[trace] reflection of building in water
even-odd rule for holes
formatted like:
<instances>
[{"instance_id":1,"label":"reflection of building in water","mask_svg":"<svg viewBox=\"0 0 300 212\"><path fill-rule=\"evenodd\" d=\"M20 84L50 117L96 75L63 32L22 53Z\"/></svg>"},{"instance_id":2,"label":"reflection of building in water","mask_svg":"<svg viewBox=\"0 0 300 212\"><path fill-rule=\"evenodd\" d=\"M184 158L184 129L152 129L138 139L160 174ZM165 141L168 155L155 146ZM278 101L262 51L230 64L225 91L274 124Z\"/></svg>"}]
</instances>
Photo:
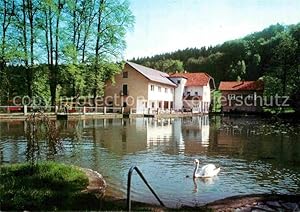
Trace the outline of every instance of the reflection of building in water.
<instances>
[{"instance_id":1,"label":"reflection of building in water","mask_svg":"<svg viewBox=\"0 0 300 212\"><path fill-rule=\"evenodd\" d=\"M186 142L194 141L199 144L203 145L208 145L209 135L209 119L208 114L204 116L199 116L175 119L169 118L161 119L147 118L125 119L110 119L88 120L82 120L81 124L84 129L84 137L93 137L94 142L98 143L102 146L118 154L134 153L135 152L144 150L148 147L158 146L172 148L173 152L182 151L185 149Z\"/></svg>"},{"instance_id":2,"label":"reflection of building in water","mask_svg":"<svg viewBox=\"0 0 300 212\"><path fill-rule=\"evenodd\" d=\"M198 116L179 119L171 119L149 120L147 128L147 140L148 146L158 145L162 145L166 146L166 142L172 144L170 146L175 148L179 151L183 151L188 143L193 142L197 143L201 145L207 145L209 140L209 119L208 114L204 116Z\"/></svg>"},{"instance_id":3,"label":"reflection of building in water","mask_svg":"<svg viewBox=\"0 0 300 212\"><path fill-rule=\"evenodd\" d=\"M209 142L210 129L209 126L209 116L207 115L205 116L200 116L189 118L184 118L183 120L182 127L182 131L183 137L185 141L185 148L184 152L187 154L197 154L202 153L207 151L207 149Z\"/></svg>"},{"instance_id":4,"label":"reflection of building in water","mask_svg":"<svg viewBox=\"0 0 300 212\"><path fill-rule=\"evenodd\" d=\"M177 154L180 152L186 152L187 147L193 149L198 145L202 146L208 142L209 132L209 125L208 116L198 116L190 118L181 118L157 119L147 118L125 119L101 119L79 120L57 121L56 125L60 132L60 136L63 142L65 149L64 155L82 154L82 158L94 158L95 160L100 157L102 147L118 155L124 155L146 150L148 148L157 147L163 151L172 154ZM0 123L0 154L1 161L21 161L20 152L25 152L27 144L24 131L27 127L22 120L20 123L10 122ZM88 150L89 156L85 155ZM10 141L12 140L18 140L18 142ZM4 151L9 149L10 151Z\"/></svg>"},{"instance_id":5,"label":"reflection of building in water","mask_svg":"<svg viewBox=\"0 0 300 212\"><path fill-rule=\"evenodd\" d=\"M187 118L183 119L183 123L182 128L183 134L186 140L195 140L200 142L203 144L208 144L209 138L209 116L207 115L203 116L199 116Z\"/></svg>"},{"instance_id":6,"label":"reflection of building in water","mask_svg":"<svg viewBox=\"0 0 300 212\"><path fill-rule=\"evenodd\" d=\"M146 149L147 142L145 123L139 119L101 119L97 120L85 120L85 127L90 129L86 131L89 137L93 136L93 141L97 143L115 153L120 154L132 153Z\"/></svg>"},{"instance_id":7,"label":"reflection of building in water","mask_svg":"<svg viewBox=\"0 0 300 212\"><path fill-rule=\"evenodd\" d=\"M163 145L171 140L173 131L172 126L173 120L169 119L148 119L147 124L147 146Z\"/></svg>"},{"instance_id":8,"label":"reflection of building in water","mask_svg":"<svg viewBox=\"0 0 300 212\"><path fill-rule=\"evenodd\" d=\"M201 116L179 119L173 119L169 118L163 119L139 118L135 119L121 119L99 120L86 120L84 124L86 129L91 128L88 131L89 136L93 136L93 140L99 143L104 147L116 153L121 154L132 153L156 146L164 148L173 148L172 152L184 151L186 143L193 141L199 144L203 145L203 144L207 145L209 138L209 119L207 115L205 116Z\"/></svg>"}]
</instances>

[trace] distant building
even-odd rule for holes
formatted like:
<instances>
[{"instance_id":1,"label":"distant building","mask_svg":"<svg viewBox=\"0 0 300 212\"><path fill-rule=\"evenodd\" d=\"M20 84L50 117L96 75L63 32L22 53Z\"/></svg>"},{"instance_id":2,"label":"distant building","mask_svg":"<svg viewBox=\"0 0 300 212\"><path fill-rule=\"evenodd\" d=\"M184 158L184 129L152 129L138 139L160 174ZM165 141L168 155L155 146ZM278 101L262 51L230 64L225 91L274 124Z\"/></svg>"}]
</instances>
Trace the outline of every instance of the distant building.
<instances>
[{"instance_id":1,"label":"distant building","mask_svg":"<svg viewBox=\"0 0 300 212\"><path fill-rule=\"evenodd\" d=\"M205 73L188 73L168 75L168 74L157 70L130 62L126 62L125 66L121 73L115 76L115 84L111 81L106 82L104 94L106 103L107 106L120 107L124 107L125 112L129 112L131 110L136 110L136 113L147 113L159 110L192 110L195 112L199 112L208 113L211 99L210 92L211 85L214 89L214 82L212 77Z\"/></svg>"},{"instance_id":2,"label":"distant building","mask_svg":"<svg viewBox=\"0 0 300 212\"><path fill-rule=\"evenodd\" d=\"M221 81L219 87L220 92L221 90L221 103L223 112L262 112L263 97L264 85L263 81L259 80L257 81Z\"/></svg>"},{"instance_id":3,"label":"distant building","mask_svg":"<svg viewBox=\"0 0 300 212\"><path fill-rule=\"evenodd\" d=\"M214 80L211 76L206 73L177 73L171 75L170 78L173 82L177 84L177 88L175 90L175 109L178 110L178 109L193 110L193 112L199 112L208 113L209 111L211 100L211 89L215 89L215 85Z\"/></svg>"},{"instance_id":4,"label":"distant building","mask_svg":"<svg viewBox=\"0 0 300 212\"><path fill-rule=\"evenodd\" d=\"M115 84L110 81L106 82L104 96L105 94L105 99L111 98L107 102L109 106L122 106L125 108L125 112L129 112L131 107L132 108L136 109L136 113L146 113L148 109L172 109L174 104L174 90L177 85L170 80L169 79L169 74L130 62L126 62L125 66L121 73L115 76Z\"/></svg>"}]
</instances>

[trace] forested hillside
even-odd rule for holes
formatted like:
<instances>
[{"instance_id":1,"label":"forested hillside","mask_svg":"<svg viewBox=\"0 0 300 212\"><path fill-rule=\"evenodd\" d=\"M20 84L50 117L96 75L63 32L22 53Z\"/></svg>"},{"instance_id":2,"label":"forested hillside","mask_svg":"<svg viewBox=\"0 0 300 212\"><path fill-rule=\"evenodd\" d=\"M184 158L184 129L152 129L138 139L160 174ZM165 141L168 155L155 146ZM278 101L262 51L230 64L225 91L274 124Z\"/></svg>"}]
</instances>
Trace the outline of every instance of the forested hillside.
<instances>
[{"instance_id":1,"label":"forested hillside","mask_svg":"<svg viewBox=\"0 0 300 212\"><path fill-rule=\"evenodd\" d=\"M300 89L300 22L299 24L286 26L278 24L269 27L261 31L248 35L243 38L225 42L221 45L198 48L189 48L169 53L158 55L151 57L133 59L132 61L138 63L165 71L181 71L185 70L189 72L206 72L215 78L217 84L222 80L255 80L263 76L266 86L266 94L270 95L276 92L280 95L286 94L289 95L296 94ZM169 67L173 64L173 69Z\"/></svg>"}]
</instances>

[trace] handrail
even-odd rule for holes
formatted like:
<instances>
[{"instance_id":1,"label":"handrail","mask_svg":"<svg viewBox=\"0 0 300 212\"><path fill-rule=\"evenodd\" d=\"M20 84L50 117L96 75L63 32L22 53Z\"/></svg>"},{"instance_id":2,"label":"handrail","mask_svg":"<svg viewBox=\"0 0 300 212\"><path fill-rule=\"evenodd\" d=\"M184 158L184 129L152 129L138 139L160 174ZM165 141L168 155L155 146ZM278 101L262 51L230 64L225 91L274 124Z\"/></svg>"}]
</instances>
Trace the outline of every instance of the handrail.
<instances>
[{"instance_id":1,"label":"handrail","mask_svg":"<svg viewBox=\"0 0 300 212\"><path fill-rule=\"evenodd\" d=\"M164 203L163 203L155 192L150 185L146 180L141 171L136 166L132 166L129 170L128 174L127 189L127 207L128 211L131 211L131 200L130 196L131 190L131 179L133 171L135 170L138 174L145 184L149 189L158 201L159 202L161 206L165 207Z\"/></svg>"}]
</instances>

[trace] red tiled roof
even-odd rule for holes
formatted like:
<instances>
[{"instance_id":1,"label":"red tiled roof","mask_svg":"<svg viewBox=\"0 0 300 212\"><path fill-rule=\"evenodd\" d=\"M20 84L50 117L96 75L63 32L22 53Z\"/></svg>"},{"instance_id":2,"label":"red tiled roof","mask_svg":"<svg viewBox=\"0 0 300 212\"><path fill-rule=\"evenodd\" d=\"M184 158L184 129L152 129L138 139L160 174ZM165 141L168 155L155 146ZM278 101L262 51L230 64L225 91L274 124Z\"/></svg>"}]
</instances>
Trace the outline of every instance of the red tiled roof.
<instances>
[{"instance_id":1,"label":"red tiled roof","mask_svg":"<svg viewBox=\"0 0 300 212\"><path fill-rule=\"evenodd\" d=\"M172 77L183 77L187 79L186 87L187 86L203 86L208 84L210 79L212 79L212 77L206 73L176 73L169 76Z\"/></svg>"},{"instance_id":2,"label":"red tiled roof","mask_svg":"<svg viewBox=\"0 0 300 212\"><path fill-rule=\"evenodd\" d=\"M224 90L228 91L233 90L251 90L260 91L264 90L264 85L263 81L259 80L257 81L239 81L241 82L235 81L221 81L219 86L219 90Z\"/></svg>"}]
</instances>

